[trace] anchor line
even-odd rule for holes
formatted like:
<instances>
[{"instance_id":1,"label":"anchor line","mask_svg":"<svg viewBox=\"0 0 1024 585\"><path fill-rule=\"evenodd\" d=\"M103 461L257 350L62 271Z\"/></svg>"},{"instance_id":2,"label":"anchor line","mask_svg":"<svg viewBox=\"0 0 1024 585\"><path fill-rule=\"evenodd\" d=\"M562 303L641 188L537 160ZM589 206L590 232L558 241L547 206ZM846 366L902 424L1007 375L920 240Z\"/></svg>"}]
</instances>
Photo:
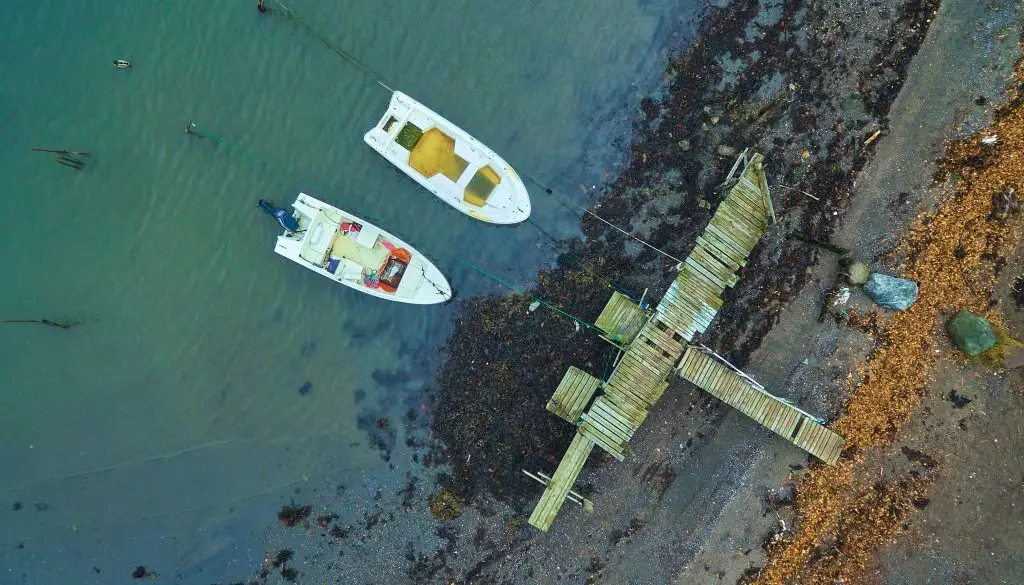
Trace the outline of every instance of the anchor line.
<instances>
[{"instance_id":1,"label":"anchor line","mask_svg":"<svg viewBox=\"0 0 1024 585\"><path fill-rule=\"evenodd\" d=\"M605 336L609 334L594 324L579 318L569 313L560 307L528 291L524 292L508 282L465 259L459 257L458 260L463 264L473 270L517 293L524 294L530 297L536 302L566 317L587 328L594 330L600 335Z\"/></svg>"},{"instance_id":2,"label":"anchor line","mask_svg":"<svg viewBox=\"0 0 1024 585\"><path fill-rule=\"evenodd\" d=\"M432 280L428 277L425 269L423 266L419 266L424 280L428 282L437 292L443 296L446 292L441 288ZM454 294L451 295L454 296Z\"/></svg>"},{"instance_id":3,"label":"anchor line","mask_svg":"<svg viewBox=\"0 0 1024 585\"><path fill-rule=\"evenodd\" d=\"M588 264L587 260L567 248L564 243L543 228L531 218L527 218L526 222L530 224L543 235L552 241L552 246L559 255L564 255L575 260L577 264L581 269L588 270L592 270L597 277L607 282L610 288L628 296L639 304L639 297L632 292L622 283L608 276L597 268L593 263Z\"/></svg>"},{"instance_id":4,"label":"anchor line","mask_svg":"<svg viewBox=\"0 0 1024 585\"><path fill-rule=\"evenodd\" d=\"M291 9L279 0L273 0L273 3L280 7L289 17L293 19L305 28L328 48L357 70L365 75L390 92L394 94L394 91L381 75L363 63L353 55L347 51L333 44L325 35L321 33L313 26L307 22Z\"/></svg>"},{"instance_id":5,"label":"anchor line","mask_svg":"<svg viewBox=\"0 0 1024 585\"><path fill-rule=\"evenodd\" d=\"M549 194L554 195L562 205L575 212L580 212L588 214L620 232L624 235L665 256L673 260L678 264L682 264L683 261L646 241L639 237L619 227L607 220L601 217L586 207L581 206L559 192L531 174L523 172L522 174L542 188Z\"/></svg>"}]
</instances>

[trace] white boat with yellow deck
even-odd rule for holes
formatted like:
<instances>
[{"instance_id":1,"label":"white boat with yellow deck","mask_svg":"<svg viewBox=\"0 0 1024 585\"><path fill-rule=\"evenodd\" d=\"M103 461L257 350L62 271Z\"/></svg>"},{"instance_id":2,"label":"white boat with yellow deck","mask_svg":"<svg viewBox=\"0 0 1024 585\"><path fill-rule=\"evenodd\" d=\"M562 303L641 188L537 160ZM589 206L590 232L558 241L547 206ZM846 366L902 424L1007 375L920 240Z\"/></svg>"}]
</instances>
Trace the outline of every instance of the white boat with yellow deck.
<instances>
[{"instance_id":1,"label":"white boat with yellow deck","mask_svg":"<svg viewBox=\"0 0 1024 585\"><path fill-rule=\"evenodd\" d=\"M341 284L379 298L413 304L431 304L445 302L452 297L451 287L438 268L427 258L401 239L358 217L301 192L292 205L294 212L276 208L262 199L258 206L278 220L285 232L277 238L275 252Z\"/></svg>"},{"instance_id":2,"label":"white boat with yellow deck","mask_svg":"<svg viewBox=\"0 0 1024 585\"><path fill-rule=\"evenodd\" d=\"M389 107L377 125L365 134L364 141L396 166L448 204L477 219L495 224L513 224L527 220L531 211L529 194L522 181L509 164L489 148L457 126L404 93L395 91L392 96Z\"/></svg>"}]
</instances>

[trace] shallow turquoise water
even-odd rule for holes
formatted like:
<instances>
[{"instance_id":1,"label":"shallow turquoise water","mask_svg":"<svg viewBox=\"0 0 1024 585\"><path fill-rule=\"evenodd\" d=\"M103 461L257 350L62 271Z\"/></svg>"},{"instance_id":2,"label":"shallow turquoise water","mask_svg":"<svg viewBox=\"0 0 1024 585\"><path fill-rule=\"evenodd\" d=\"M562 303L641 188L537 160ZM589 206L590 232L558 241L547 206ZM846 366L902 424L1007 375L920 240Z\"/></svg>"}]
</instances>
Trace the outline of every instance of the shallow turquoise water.
<instances>
[{"instance_id":1,"label":"shallow turquoise water","mask_svg":"<svg viewBox=\"0 0 1024 585\"><path fill-rule=\"evenodd\" d=\"M260 196L288 203L300 189L375 220L435 259L461 296L502 290L456 262L463 255L520 284L553 255L547 240L530 225L499 229L470 220L421 189L362 143L362 134L383 112L389 96L292 21L259 15L250 0L74 3L41 0L5 6L0 95L0 170L8 200L0 225L3 266L0 318L81 319L84 324L67 332L31 325L0 325L0 495L0 580L6 583L112 582L90 570L98 564L121 577L145 559L170 571L218 555L251 569L263 551L247 549L282 493L317 478L361 478L382 466L357 425L357 390L372 404L398 396L409 402L426 384L454 307L413 307L383 302L341 287L272 254L275 225L253 206ZM397 86L470 131L517 166L585 202L580 186L599 185L620 153L610 144L626 130L639 96L654 89L681 18L693 19L694 7L665 0L597 0L582 7L573 3L291 0L290 7ZM576 234L578 218L529 182L536 223L557 236ZM54 164L32 146L94 152L82 173ZM189 119L236 147L234 153L182 133ZM403 372L390 389L374 372ZM133 70L114 70L114 58L131 59ZM308 380L314 389L307 397L296 392Z\"/></svg>"}]
</instances>

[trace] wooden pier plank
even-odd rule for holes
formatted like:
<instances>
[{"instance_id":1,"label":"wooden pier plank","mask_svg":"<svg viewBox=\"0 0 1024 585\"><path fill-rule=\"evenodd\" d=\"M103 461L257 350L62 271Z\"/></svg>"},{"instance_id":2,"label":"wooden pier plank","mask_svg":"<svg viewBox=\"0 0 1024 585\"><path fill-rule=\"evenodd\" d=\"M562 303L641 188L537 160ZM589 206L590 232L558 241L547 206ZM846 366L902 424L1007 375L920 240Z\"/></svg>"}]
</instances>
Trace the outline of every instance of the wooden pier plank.
<instances>
[{"instance_id":1,"label":"wooden pier plank","mask_svg":"<svg viewBox=\"0 0 1024 585\"><path fill-rule=\"evenodd\" d=\"M642 309L627 296L619 292L615 291L596 320L595 325L610 336L613 341L627 345L632 342L646 320L646 312Z\"/></svg>"},{"instance_id":2,"label":"wooden pier plank","mask_svg":"<svg viewBox=\"0 0 1024 585\"><path fill-rule=\"evenodd\" d=\"M600 429L588 422L584 422L579 427L579 432L592 441L618 460L624 460L623 447L613 438L608 436Z\"/></svg>"},{"instance_id":3,"label":"wooden pier plank","mask_svg":"<svg viewBox=\"0 0 1024 585\"><path fill-rule=\"evenodd\" d=\"M574 437L554 474L529 519L529 523L540 530L545 532L550 528L568 493L571 489L591 452L595 443L581 434L577 433Z\"/></svg>"},{"instance_id":4,"label":"wooden pier plank","mask_svg":"<svg viewBox=\"0 0 1024 585\"><path fill-rule=\"evenodd\" d=\"M601 383L599 379L574 366L570 366L546 406L547 410L574 424Z\"/></svg>"},{"instance_id":5,"label":"wooden pier plank","mask_svg":"<svg viewBox=\"0 0 1024 585\"><path fill-rule=\"evenodd\" d=\"M800 448L830 464L834 464L841 452L844 441L841 437L800 412L794 407L760 389L709 354L691 348L687 349L678 372L681 376ZM802 425L795 437L790 436L798 423Z\"/></svg>"}]
</instances>

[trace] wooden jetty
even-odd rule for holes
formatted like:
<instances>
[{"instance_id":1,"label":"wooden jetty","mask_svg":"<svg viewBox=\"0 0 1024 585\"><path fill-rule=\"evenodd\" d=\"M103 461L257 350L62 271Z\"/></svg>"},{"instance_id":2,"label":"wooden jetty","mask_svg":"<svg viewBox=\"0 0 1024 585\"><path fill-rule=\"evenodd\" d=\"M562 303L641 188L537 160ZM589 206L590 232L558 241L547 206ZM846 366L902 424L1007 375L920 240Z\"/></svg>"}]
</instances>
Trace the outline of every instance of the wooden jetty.
<instances>
[{"instance_id":1,"label":"wooden jetty","mask_svg":"<svg viewBox=\"0 0 1024 585\"><path fill-rule=\"evenodd\" d=\"M680 376L751 418L763 426L828 464L834 465L838 459L845 442L841 436L823 426L818 419L795 406L769 393L755 381L706 348L691 346L686 350L678 367Z\"/></svg>"},{"instance_id":2,"label":"wooden jetty","mask_svg":"<svg viewBox=\"0 0 1024 585\"><path fill-rule=\"evenodd\" d=\"M595 444L622 461L630 439L669 384L669 378L686 355L692 360L683 364L685 378L705 355L688 345L696 334L705 332L722 306L722 293L740 280L737 274L775 216L763 168L763 156L742 152L721 188L727 192L690 255L679 265L680 272L654 310L648 312L620 293L614 293L596 323L608 335L604 337L624 351L606 382L571 366L548 403L548 410L577 426L577 432L528 521L543 532L551 526ZM762 424L770 413L774 431L832 464L843 441L808 416L796 419L791 427L775 421L785 410L778 407L767 413L764 389L757 391L762 402L748 404L752 396L737 394L734 380L728 388L717 383L724 375L717 369L710 385L704 370L713 367L702 361L698 379L711 394L720 393ZM790 405L771 396L771 403Z\"/></svg>"}]
</instances>

